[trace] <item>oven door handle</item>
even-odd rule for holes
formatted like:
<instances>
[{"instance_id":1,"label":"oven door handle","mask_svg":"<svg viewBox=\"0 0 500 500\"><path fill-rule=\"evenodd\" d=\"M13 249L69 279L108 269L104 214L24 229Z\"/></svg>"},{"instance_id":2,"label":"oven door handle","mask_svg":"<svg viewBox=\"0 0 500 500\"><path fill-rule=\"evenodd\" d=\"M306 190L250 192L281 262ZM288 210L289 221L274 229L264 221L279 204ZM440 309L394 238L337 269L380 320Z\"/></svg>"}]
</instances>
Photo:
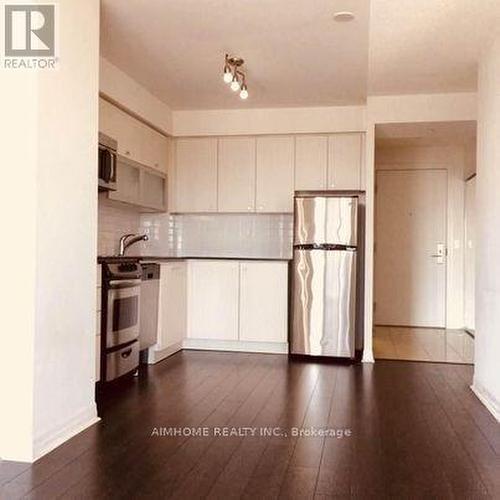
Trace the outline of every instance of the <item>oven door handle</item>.
<instances>
[{"instance_id":1,"label":"oven door handle","mask_svg":"<svg viewBox=\"0 0 500 500\"><path fill-rule=\"evenodd\" d=\"M122 358L128 358L132 352L132 348L130 348L125 351L121 352L121 354L120 354Z\"/></svg>"},{"instance_id":2,"label":"oven door handle","mask_svg":"<svg viewBox=\"0 0 500 500\"><path fill-rule=\"evenodd\" d=\"M141 282L140 278L136 280L113 280L109 282L108 287L110 289L121 289L139 287L141 283Z\"/></svg>"}]
</instances>

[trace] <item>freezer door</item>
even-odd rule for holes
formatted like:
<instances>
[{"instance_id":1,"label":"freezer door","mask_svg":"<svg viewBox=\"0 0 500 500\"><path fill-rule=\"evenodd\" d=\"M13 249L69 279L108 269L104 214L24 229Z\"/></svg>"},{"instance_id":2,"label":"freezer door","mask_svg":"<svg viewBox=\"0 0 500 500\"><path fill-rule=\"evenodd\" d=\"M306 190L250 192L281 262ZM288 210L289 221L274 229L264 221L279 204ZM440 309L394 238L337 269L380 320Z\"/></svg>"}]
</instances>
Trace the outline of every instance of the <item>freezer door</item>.
<instances>
[{"instance_id":1,"label":"freezer door","mask_svg":"<svg viewBox=\"0 0 500 500\"><path fill-rule=\"evenodd\" d=\"M354 357L356 297L356 251L295 250L293 266L293 300L291 346L291 352L295 354L305 354L321 356Z\"/></svg>"},{"instance_id":2,"label":"freezer door","mask_svg":"<svg viewBox=\"0 0 500 500\"><path fill-rule=\"evenodd\" d=\"M357 217L358 199L354 197L329 197L320 196L316 197L295 197L294 220L294 245L315 244L332 244L352 246L357 246Z\"/></svg>"}]
</instances>

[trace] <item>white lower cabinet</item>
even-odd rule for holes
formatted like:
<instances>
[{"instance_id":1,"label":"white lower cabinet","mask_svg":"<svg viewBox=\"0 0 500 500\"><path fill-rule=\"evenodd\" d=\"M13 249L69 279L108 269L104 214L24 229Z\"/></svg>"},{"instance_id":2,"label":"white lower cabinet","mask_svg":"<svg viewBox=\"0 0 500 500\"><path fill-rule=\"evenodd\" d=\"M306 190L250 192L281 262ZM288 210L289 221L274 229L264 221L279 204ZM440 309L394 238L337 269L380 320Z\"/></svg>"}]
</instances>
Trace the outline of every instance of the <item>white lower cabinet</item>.
<instances>
[{"instance_id":1,"label":"white lower cabinet","mask_svg":"<svg viewBox=\"0 0 500 500\"><path fill-rule=\"evenodd\" d=\"M189 261L188 272L188 338L195 339L232 340L238 340L238 299L239 277L239 263L235 261L203 261Z\"/></svg>"},{"instance_id":2,"label":"white lower cabinet","mask_svg":"<svg viewBox=\"0 0 500 500\"><path fill-rule=\"evenodd\" d=\"M276 344L280 344L280 352L286 352L288 307L288 262L272 261L193 261L188 264L188 337L186 343L186 347L253 351L252 346L259 346L257 350L266 351L266 345L275 346L269 350L276 353Z\"/></svg>"},{"instance_id":3,"label":"white lower cabinet","mask_svg":"<svg viewBox=\"0 0 500 500\"><path fill-rule=\"evenodd\" d=\"M180 262L162 263L160 270L160 289L159 328L158 349L165 349L176 345L181 344L186 335L187 317L187 265L185 261Z\"/></svg>"},{"instance_id":4,"label":"white lower cabinet","mask_svg":"<svg viewBox=\"0 0 500 500\"><path fill-rule=\"evenodd\" d=\"M271 342L287 342L287 311L288 289L288 264L284 262L241 262L240 267L240 315L239 340L246 341Z\"/></svg>"},{"instance_id":5,"label":"white lower cabinet","mask_svg":"<svg viewBox=\"0 0 500 500\"><path fill-rule=\"evenodd\" d=\"M287 353L288 297L288 263L283 261L196 260L180 260L161 263L160 280L158 337L157 344L148 351L148 363L156 363L182 348L197 349Z\"/></svg>"}]
</instances>

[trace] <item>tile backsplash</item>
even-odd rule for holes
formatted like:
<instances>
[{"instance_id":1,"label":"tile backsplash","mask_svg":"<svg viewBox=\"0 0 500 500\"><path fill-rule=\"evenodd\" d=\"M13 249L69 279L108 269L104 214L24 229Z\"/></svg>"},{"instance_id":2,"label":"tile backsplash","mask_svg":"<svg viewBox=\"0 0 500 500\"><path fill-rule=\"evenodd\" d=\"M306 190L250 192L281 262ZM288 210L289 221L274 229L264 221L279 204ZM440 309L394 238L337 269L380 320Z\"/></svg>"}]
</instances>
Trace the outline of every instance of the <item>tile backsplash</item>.
<instances>
[{"instance_id":1,"label":"tile backsplash","mask_svg":"<svg viewBox=\"0 0 500 500\"><path fill-rule=\"evenodd\" d=\"M140 218L140 231L148 234L150 240L141 247L144 255L157 255L207 257L273 258L290 258L292 251L293 217L287 214L142 214Z\"/></svg>"},{"instance_id":2,"label":"tile backsplash","mask_svg":"<svg viewBox=\"0 0 500 500\"><path fill-rule=\"evenodd\" d=\"M106 193L100 193L98 205L98 255L114 255L118 253L119 247L119 240L122 235L128 233L138 233L140 230L140 213L137 208L131 207L114 202L108 199ZM140 244L139 242L134 250L136 254L140 254Z\"/></svg>"}]
</instances>

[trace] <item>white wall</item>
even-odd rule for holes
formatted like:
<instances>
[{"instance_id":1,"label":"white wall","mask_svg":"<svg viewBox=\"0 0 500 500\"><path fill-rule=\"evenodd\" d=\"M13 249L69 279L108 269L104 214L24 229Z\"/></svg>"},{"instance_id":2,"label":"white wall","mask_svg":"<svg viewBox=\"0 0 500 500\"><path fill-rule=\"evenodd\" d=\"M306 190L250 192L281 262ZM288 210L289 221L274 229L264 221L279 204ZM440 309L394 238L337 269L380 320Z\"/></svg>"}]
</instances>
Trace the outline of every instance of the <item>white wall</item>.
<instances>
[{"instance_id":1,"label":"white wall","mask_svg":"<svg viewBox=\"0 0 500 500\"><path fill-rule=\"evenodd\" d=\"M60 57L57 71L2 73L2 93L1 135L9 140L1 149L2 165L9 165L9 182L4 183L6 188L16 193L17 203L13 203L11 194L7 193L3 214L8 214L14 244L8 245L4 279L10 284L2 309L3 352L2 381L7 387L2 387L2 415L0 457L30 462L97 420L94 398L94 370L97 204L97 155L99 0L65 0L58 3ZM86 36L75 36L76 29Z\"/></svg>"},{"instance_id":2,"label":"white wall","mask_svg":"<svg viewBox=\"0 0 500 500\"><path fill-rule=\"evenodd\" d=\"M104 57L100 57L99 90L104 97L127 110L132 114L137 116L154 127L167 134L172 134L172 113L169 107L162 101L156 97L121 70L108 61Z\"/></svg>"},{"instance_id":3,"label":"white wall","mask_svg":"<svg viewBox=\"0 0 500 500\"><path fill-rule=\"evenodd\" d=\"M376 147L375 166L377 170L388 169L392 170L405 169L445 169L448 175L447 226L447 246L448 250L447 267L446 302L446 328L463 328L464 324L463 304L464 248L464 188L465 146L461 144L456 145L420 146L397 146L393 145Z\"/></svg>"},{"instance_id":4,"label":"white wall","mask_svg":"<svg viewBox=\"0 0 500 500\"><path fill-rule=\"evenodd\" d=\"M173 136L241 135L335 132L342 132L365 131L365 106L338 106L336 107L291 108L246 109L226 110L173 111Z\"/></svg>"},{"instance_id":5,"label":"white wall","mask_svg":"<svg viewBox=\"0 0 500 500\"><path fill-rule=\"evenodd\" d=\"M476 211L476 320L475 367L473 389L500 421L500 233L498 229L500 221L500 36L484 54L479 67L478 100L478 133Z\"/></svg>"}]
</instances>

